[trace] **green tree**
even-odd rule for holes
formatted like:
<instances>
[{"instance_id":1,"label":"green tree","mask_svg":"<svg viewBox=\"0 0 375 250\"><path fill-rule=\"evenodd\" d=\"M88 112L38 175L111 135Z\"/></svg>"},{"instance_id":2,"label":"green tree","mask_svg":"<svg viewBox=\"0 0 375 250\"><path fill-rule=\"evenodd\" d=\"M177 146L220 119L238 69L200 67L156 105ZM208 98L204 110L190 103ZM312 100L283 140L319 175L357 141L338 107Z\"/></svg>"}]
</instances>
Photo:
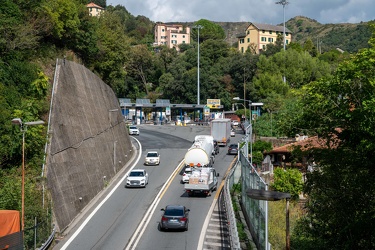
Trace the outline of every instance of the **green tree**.
<instances>
[{"instance_id":1,"label":"green tree","mask_svg":"<svg viewBox=\"0 0 375 250\"><path fill-rule=\"evenodd\" d=\"M131 47L129 56L130 60L126 66L126 68L128 75L134 77L139 82L143 85L142 88L147 95L149 94L149 90L152 86L152 83L149 83L148 79L150 74L153 67L153 58L151 52L147 48L147 46L143 45L139 45L134 47Z\"/></svg>"},{"instance_id":2,"label":"green tree","mask_svg":"<svg viewBox=\"0 0 375 250\"><path fill-rule=\"evenodd\" d=\"M340 65L334 77L320 80L305 86L301 100L305 110L298 119L301 126L308 128L327 142L323 147L310 150L320 171L315 171L308 175L305 190L309 198L307 205L307 214L300 223L298 232L293 240L296 248L313 249L375 249L375 204L372 198L375 188L374 162L375 138L374 126L375 114L374 82L375 76L375 36L370 41L371 48L361 50L349 60Z\"/></svg>"},{"instance_id":3,"label":"green tree","mask_svg":"<svg viewBox=\"0 0 375 250\"><path fill-rule=\"evenodd\" d=\"M201 19L194 23L193 27L196 27L200 25L202 27L199 32L199 42L202 42L209 39L217 40L221 40L225 38L225 32L223 28L219 25L215 23L205 19ZM192 40L197 41L198 35L198 30L197 28L193 28L191 32L191 34Z\"/></svg>"},{"instance_id":4,"label":"green tree","mask_svg":"<svg viewBox=\"0 0 375 250\"><path fill-rule=\"evenodd\" d=\"M298 169L289 169L285 170L282 168L276 168L274 171L274 180L272 184L271 185L272 190L278 191L281 192L290 193L292 198L294 199L298 199L300 193L302 192L303 188L302 175Z\"/></svg>"},{"instance_id":5,"label":"green tree","mask_svg":"<svg viewBox=\"0 0 375 250\"><path fill-rule=\"evenodd\" d=\"M110 85L117 95L124 87L124 78L126 74L124 67L129 59L129 48L130 40L124 33L124 27L118 15L111 13L104 12L99 21L98 35L98 54L96 60L93 64L94 71L96 71L106 83Z\"/></svg>"},{"instance_id":6,"label":"green tree","mask_svg":"<svg viewBox=\"0 0 375 250\"><path fill-rule=\"evenodd\" d=\"M52 37L57 40L64 39L69 39L74 36L78 32L78 28L80 24L79 14L79 10L81 6L77 1L73 0L58 0L54 1L48 1L44 2L42 6L43 10L43 14L48 18L48 23L44 24L51 27Z\"/></svg>"}]
</instances>

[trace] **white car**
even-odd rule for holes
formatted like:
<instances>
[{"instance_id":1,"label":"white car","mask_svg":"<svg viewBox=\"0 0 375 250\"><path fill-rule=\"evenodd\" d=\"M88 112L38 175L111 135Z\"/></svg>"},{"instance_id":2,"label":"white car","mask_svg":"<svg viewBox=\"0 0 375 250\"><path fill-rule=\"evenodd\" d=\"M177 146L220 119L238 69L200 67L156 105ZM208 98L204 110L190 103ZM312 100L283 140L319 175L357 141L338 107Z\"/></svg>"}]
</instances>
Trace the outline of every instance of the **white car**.
<instances>
[{"instance_id":1,"label":"white car","mask_svg":"<svg viewBox=\"0 0 375 250\"><path fill-rule=\"evenodd\" d=\"M192 170L192 169L188 167L187 169L186 167L182 176L181 183L188 183L189 181L189 177L191 176Z\"/></svg>"},{"instance_id":2,"label":"white car","mask_svg":"<svg viewBox=\"0 0 375 250\"><path fill-rule=\"evenodd\" d=\"M238 126L239 124L237 120L232 120L232 125L234 126Z\"/></svg>"},{"instance_id":3,"label":"white car","mask_svg":"<svg viewBox=\"0 0 375 250\"><path fill-rule=\"evenodd\" d=\"M144 164L147 165L159 165L160 163L160 154L156 151L149 151L146 156L145 159L145 160Z\"/></svg>"},{"instance_id":4,"label":"white car","mask_svg":"<svg viewBox=\"0 0 375 250\"><path fill-rule=\"evenodd\" d=\"M132 125L130 126L129 127L129 135L139 135L139 130L136 126Z\"/></svg>"},{"instance_id":5,"label":"white car","mask_svg":"<svg viewBox=\"0 0 375 250\"><path fill-rule=\"evenodd\" d=\"M146 187L146 186L148 183L148 173L143 169L134 169L130 171L129 175L127 175L126 186L127 187Z\"/></svg>"},{"instance_id":6,"label":"white car","mask_svg":"<svg viewBox=\"0 0 375 250\"><path fill-rule=\"evenodd\" d=\"M235 137L235 131L233 130L231 130L231 137Z\"/></svg>"}]
</instances>

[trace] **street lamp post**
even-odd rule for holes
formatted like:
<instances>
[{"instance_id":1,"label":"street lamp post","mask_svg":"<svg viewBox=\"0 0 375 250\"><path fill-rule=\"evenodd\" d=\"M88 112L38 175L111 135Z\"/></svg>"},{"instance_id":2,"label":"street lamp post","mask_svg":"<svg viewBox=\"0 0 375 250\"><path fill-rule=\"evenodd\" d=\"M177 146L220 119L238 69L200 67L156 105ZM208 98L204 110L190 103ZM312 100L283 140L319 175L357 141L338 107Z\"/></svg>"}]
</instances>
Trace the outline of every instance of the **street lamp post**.
<instances>
[{"instance_id":1,"label":"street lamp post","mask_svg":"<svg viewBox=\"0 0 375 250\"><path fill-rule=\"evenodd\" d=\"M198 44L197 49L198 50L197 53L198 54L197 59L197 104L200 105L200 56L199 39L200 29L204 28L203 27L202 25L197 25L192 28L197 28L198 32L197 40Z\"/></svg>"},{"instance_id":2,"label":"street lamp post","mask_svg":"<svg viewBox=\"0 0 375 250\"><path fill-rule=\"evenodd\" d=\"M250 129L250 156L251 156L250 160L251 166L253 162L252 151L252 130L251 113L251 101L249 100L241 99L238 97L234 97L233 100L244 101L244 103L248 102L249 103L250 111L249 127ZM243 105L245 109L245 126L246 124L247 119L246 116L246 105ZM246 135L247 141L246 139L246 144L248 144L248 139L247 126L246 128ZM247 150L248 149L248 145L246 145ZM248 151L245 153L248 154Z\"/></svg>"},{"instance_id":3,"label":"street lamp post","mask_svg":"<svg viewBox=\"0 0 375 250\"><path fill-rule=\"evenodd\" d=\"M253 106L257 107L258 106L263 106L263 103L253 103L249 100L241 99L238 97L234 97L233 100L235 100L247 102L249 103L250 111L250 116L249 120L250 120L249 124L250 130L250 153L251 157L250 161L252 166L253 161L252 150L252 143L253 139L252 126L252 111L251 107ZM245 124L246 122L246 105L244 105L245 111ZM248 136L247 133L247 127L246 130L246 137Z\"/></svg>"},{"instance_id":4,"label":"street lamp post","mask_svg":"<svg viewBox=\"0 0 375 250\"><path fill-rule=\"evenodd\" d=\"M289 193L265 190L253 189L247 189L246 192L247 196L253 199L259 200L272 201L278 201L282 199L286 199L286 250L290 250L290 243L289 226L290 228L289 219L289 201L291 197L291 194ZM266 249L268 250L268 242L266 242ZM266 237L266 241L268 241L268 237ZM267 227L266 230L268 230Z\"/></svg>"},{"instance_id":5,"label":"street lamp post","mask_svg":"<svg viewBox=\"0 0 375 250\"><path fill-rule=\"evenodd\" d=\"M25 133L27 130L27 126L41 125L44 124L44 121L35 121L22 123L22 122L21 118L16 118L12 119L12 124L15 125L19 125L22 133L22 181L21 200L21 210L22 215L21 224L21 228L22 232L24 229L24 225L25 211L24 213L25 207L24 199L25 176Z\"/></svg>"},{"instance_id":6,"label":"street lamp post","mask_svg":"<svg viewBox=\"0 0 375 250\"><path fill-rule=\"evenodd\" d=\"M275 3L277 4L281 4L283 7L283 48L285 52L286 46L286 38L285 23L285 6L290 3L285 0L281 0Z\"/></svg>"},{"instance_id":7,"label":"street lamp post","mask_svg":"<svg viewBox=\"0 0 375 250\"><path fill-rule=\"evenodd\" d=\"M281 4L283 7L283 47L285 53L286 47L286 37L285 20L285 5L289 4L290 3L285 0L281 0L275 3L277 4ZM284 74L283 79L284 84L286 82L286 78Z\"/></svg>"}]
</instances>

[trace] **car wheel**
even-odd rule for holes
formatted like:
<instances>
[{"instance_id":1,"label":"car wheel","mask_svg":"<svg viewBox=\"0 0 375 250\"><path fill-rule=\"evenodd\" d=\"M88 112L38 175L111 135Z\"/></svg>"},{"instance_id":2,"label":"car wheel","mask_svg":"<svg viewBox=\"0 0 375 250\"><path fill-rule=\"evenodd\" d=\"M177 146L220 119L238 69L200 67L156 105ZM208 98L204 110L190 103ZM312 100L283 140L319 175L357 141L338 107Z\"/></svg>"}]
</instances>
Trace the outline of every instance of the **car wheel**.
<instances>
[{"instance_id":1,"label":"car wheel","mask_svg":"<svg viewBox=\"0 0 375 250\"><path fill-rule=\"evenodd\" d=\"M164 231L164 230L159 222L158 227L159 232L160 231Z\"/></svg>"},{"instance_id":2,"label":"car wheel","mask_svg":"<svg viewBox=\"0 0 375 250\"><path fill-rule=\"evenodd\" d=\"M186 225L185 231L188 231L188 222Z\"/></svg>"}]
</instances>

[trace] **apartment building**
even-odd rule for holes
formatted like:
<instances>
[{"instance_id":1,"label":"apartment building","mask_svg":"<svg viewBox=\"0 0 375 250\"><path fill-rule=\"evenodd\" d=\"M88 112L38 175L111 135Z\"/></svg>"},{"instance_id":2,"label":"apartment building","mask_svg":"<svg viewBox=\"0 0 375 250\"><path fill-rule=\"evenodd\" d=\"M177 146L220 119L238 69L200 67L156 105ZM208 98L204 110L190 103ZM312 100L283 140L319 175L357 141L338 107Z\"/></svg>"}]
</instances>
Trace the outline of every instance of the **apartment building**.
<instances>
[{"instance_id":1,"label":"apartment building","mask_svg":"<svg viewBox=\"0 0 375 250\"><path fill-rule=\"evenodd\" d=\"M191 31L190 27L184 27L183 25L177 24L171 24L157 23L154 28L154 46L156 46L165 45L170 48L174 48L178 51L178 45L181 44L190 44L190 31Z\"/></svg>"},{"instance_id":2,"label":"apartment building","mask_svg":"<svg viewBox=\"0 0 375 250\"><path fill-rule=\"evenodd\" d=\"M250 23L250 24L244 33L237 35L238 41L238 49L244 54L248 48L255 53L258 54L263 50L265 50L267 44L276 42L278 35L284 36L283 35L284 26L279 26L266 24L256 23ZM287 46L292 40L292 35L289 29L285 28L285 42Z\"/></svg>"},{"instance_id":3,"label":"apartment building","mask_svg":"<svg viewBox=\"0 0 375 250\"><path fill-rule=\"evenodd\" d=\"M92 16L100 16L101 12L105 11L104 10L104 8L92 2L90 2L90 3L86 5L86 6L89 11L89 15Z\"/></svg>"}]
</instances>

